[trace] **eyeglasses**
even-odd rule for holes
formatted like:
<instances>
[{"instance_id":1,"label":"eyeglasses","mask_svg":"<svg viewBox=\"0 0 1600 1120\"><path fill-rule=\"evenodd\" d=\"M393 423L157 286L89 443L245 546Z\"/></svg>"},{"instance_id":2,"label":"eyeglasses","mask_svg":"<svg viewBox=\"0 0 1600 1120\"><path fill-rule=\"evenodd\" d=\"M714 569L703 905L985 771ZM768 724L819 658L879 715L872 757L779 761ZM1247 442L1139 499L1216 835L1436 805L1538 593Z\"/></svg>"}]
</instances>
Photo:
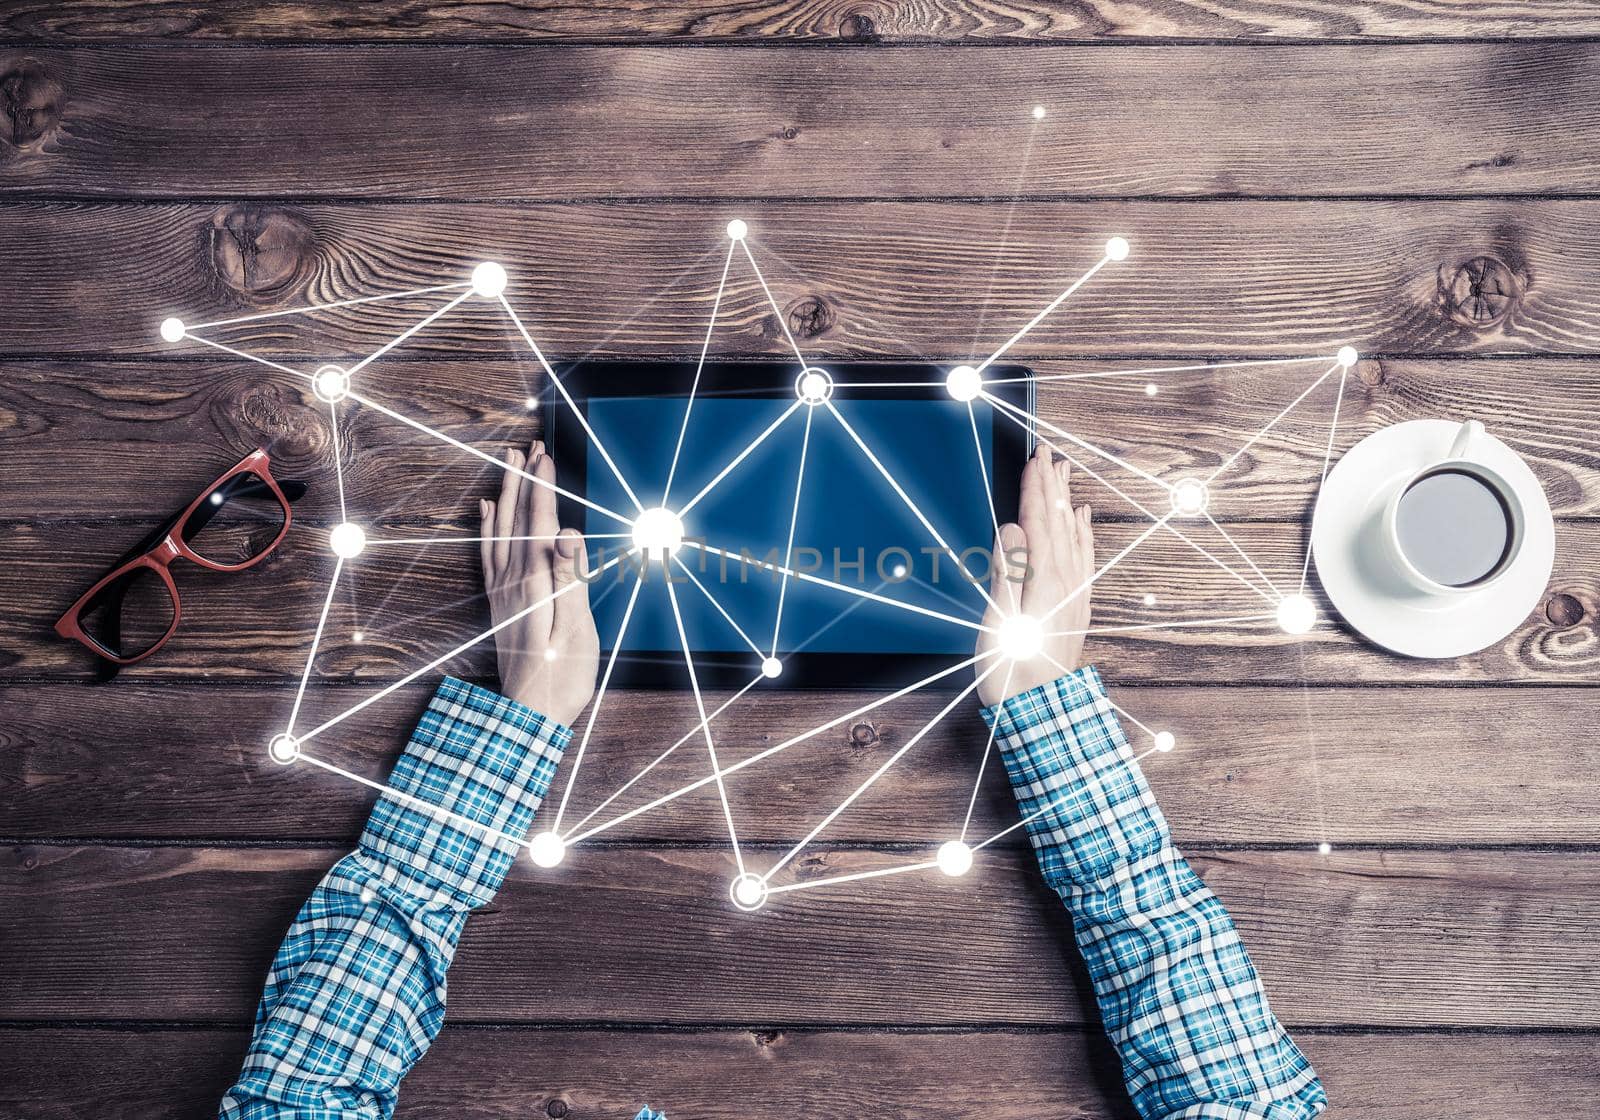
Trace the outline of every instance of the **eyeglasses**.
<instances>
[{"instance_id":1,"label":"eyeglasses","mask_svg":"<svg viewBox=\"0 0 1600 1120\"><path fill-rule=\"evenodd\" d=\"M61 637L79 641L105 661L112 676L118 667L143 661L165 645L177 628L181 615L179 592L169 567L180 558L217 572L238 572L257 565L281 543L291 523L290 503L305 495L306 484L296 481L277 482L271 474L268 453L258 448L217 478L180 512L169 518L127 552L56 621L55 630Z\"/></svg>"}]
</instances>

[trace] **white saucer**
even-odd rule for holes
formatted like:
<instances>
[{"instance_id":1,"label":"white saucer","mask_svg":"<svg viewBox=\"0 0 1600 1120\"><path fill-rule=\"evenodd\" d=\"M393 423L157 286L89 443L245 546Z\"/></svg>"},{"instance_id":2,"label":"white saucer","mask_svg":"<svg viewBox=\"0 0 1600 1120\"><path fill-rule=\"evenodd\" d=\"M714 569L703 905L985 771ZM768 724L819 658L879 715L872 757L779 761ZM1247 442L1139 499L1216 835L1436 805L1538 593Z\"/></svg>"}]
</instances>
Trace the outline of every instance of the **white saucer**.
<instances>
[{"instance_id":1,"label":"white saucer","mask_svg":"<svg viewBox=\"0 0 1600 1120\"><path fill-rule=\"evenodd\" d=\"M1487 433L1474 443L1473 455L1511 484L1522 504L1526 520L1524 545L1508 570L1487 589L1437 596L1419 590L1403 580L1384 558L1380 535L1383 509L1396 487L1429 463L1445 459L1461 424L1445 420L1418 420L1395 425L1372 434L1348 451L1330 472L1320 492L1313 517L1311 538L1319 579L1333 605L1349 625L1376 644L1397 653L1418 658L1448 658L1471 653L1496 643L1519 626L1544 596L1554 563L1554 525L1547 498L1530 468L1511 448Z\"/></svg>"}]
</instances>

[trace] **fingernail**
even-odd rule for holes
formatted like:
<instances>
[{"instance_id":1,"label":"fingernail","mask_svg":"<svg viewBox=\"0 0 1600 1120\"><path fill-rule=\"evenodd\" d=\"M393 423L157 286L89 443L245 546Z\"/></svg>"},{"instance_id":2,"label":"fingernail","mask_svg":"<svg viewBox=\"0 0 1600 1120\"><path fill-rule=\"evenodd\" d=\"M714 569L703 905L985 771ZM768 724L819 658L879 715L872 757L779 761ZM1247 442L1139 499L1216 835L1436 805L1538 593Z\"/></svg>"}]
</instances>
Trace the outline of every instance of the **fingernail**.
<instances>
[{"instance_id":1,"label":"fingernail","mask_svg":"<svg viewBox=\"0 0 1600 1120\"><path fill-rule=\"evenodd\" d=\"M488 507L488 503L486 500L480 499L479 505L480 513L480 519L487 519L489 512Z\"/></svg>"}]
</instances>

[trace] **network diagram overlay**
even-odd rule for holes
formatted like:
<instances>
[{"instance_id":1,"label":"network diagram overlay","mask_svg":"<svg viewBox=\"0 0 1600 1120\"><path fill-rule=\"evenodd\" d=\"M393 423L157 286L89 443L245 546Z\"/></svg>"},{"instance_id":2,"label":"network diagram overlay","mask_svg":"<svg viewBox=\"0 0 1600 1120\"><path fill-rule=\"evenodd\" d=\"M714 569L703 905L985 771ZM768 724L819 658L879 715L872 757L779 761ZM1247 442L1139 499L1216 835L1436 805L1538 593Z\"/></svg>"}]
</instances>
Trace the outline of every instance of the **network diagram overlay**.
<instances>
[{"instance_id":1,"label":"network diagram overlay","mask_svg":"<svg viewBox=\"0 0 1600 1120\"><path fill-rule=\"evenodd\" d=\"M727 249L693 380L685 389L682 422L662 502L645 505L566 388L509 298L507 271L493 261L477 265L469 280L191 325L170 317L159 325L164 341L198 343L297 379L329 408L341 522L326 534L335 564L285 726L265 747L274 763L309 766L390 795L468 831L488 833L525 849L537 868L554 868L585 842L643 814L660 812L690 794L718 798L735 867L727 897L738 910L757 911L782 894L835 888L862 880L903 875L966 876L984 850L1028 823L1029 816L983 838L970 836L974 805L994 751L993 732L979 756L960 828L926 853L868 871L802 879L784 870L954 711L971 708L978 685L998 674L1006 692L1016 663L1047 654L1046 638L1067 632L1092 635L1214 624L1272 625L1291 635L1306 635L1321 621L1306 588L1310 562L1309 542L1294 585L1276 581L1209 512L1213 485L1244 454L1330 378L1338 377L1318 486L1327 478L1347 376L1358 359L1354 348L1301 358L1203 363L1038 376L1039 382L1105 378L1146 379L1142 392L1155 397L1163 375L1258 365L1305 366L1312 374L1305 389L1210 472L1164 480L1104 448L993 394L985 372L1103 270L1126 262L1132 248L1122 236L1106 240L1101 257L980 362L957 365L924 387L942 387L971 420L975 469L986 475L975 402L984 401L1149 520L1131 541L1104 560L1053 609L1035 618L1020 611L1016 594L994 597L983 578L960 581L1000 620L994 626L794 567L794 528L805 496L806 461L813 424L836 424L927 532L931 543L954 561L956 552L834 403L835 395L879 391L893 386L836 381L824 366L808 359L796 341L751 248L748 223L735 218L726 227ZM623 563L679 569L688 579L637 579L603 663L596 693L578 731L562 796L540 813L543 830L528 838L511 836L337 765L317 753L317 743L366 709L584 583L576 580L312 727L301 725L302 706L340 580L370 547L424 547L442 538L374 539L346 506L339 437L340 405L357 402L418 433L580 503L608 528L585 535L625 542L595 573ZM398 411L361 389L367 368L468 301L496 303L581 426L634 508L608 509ZM983 650L730 765L719 760L717 720L755 688L783 673L783 608L792 579L936 618L992 637ZM742 846L727 787L741 772L949 677L966 683L841 802L821 814L806 834L763 867ZM698 494L672 505L670 492L731 271L737 264L753 273L794 356L796 398L774 422L727 460ZM737 541L714 545L686 535L683 518L781 427L802 424L787 550L777 570L770 643L755 642L684 562L687 549L742 562ZM697 718L671 745L577 821L566 812L590 750L604 750L608 688L636 601L647 586L670 599ZM1057 615L1142 545L1161 534L1175 538L1263 600L1259 613L1068 631L1057 627ZM238 324L393 299L438 296L442 304L356 363L304 371L205 336ZM707 598L750 651L750 680L709 711L683 623L679 586ZM705 752L704 776L642 803L620 808L632 788L679 749ZM1178 735L1151 726L1109 699L1135 730L1131 761L1176 749ZM1166 501L1141 504L1108 476L1114 468L1153 485ZM1201 545L1192 529L1204 524L1229 546L1221 555ZM486 539L463 535L441 539L463 543Z\"/></svg>"}]
</instances>

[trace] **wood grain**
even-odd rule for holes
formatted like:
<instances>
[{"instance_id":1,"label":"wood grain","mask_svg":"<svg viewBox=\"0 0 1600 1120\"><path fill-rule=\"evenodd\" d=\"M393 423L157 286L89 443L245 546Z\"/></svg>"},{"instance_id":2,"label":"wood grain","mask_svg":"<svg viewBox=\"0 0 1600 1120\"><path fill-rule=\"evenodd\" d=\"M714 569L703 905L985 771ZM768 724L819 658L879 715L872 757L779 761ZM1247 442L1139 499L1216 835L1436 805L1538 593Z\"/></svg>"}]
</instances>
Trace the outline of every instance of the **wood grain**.
<instances>
[{"instance_id":1,"label":"wood grain","mask_svg":"<svg viewBox=\"0 0 1600 1120\"><path fill-rule=\"evenodd\" d=\"M968 1033L786 1030L639 1032L454 1028L447 1025L427 1056L404 1081L398 1115L403 1120L501 1120L505 1117L563 1116L567 1120L616 1120L645 1102L706 1120L776 1120L792 1116L796 1100L827 1115L870 1115L888 1120L981 1114L989 1120L1034 1120L1043 1115L1069 1115L1080 1120L1130 1120L1114 1056L1094 1032L1053 1030ZM1393 1120L1545 1120L1550 1099L1578 1115L1600 1107L1600 1080L1591 1057L1598 1039L1584 1034L1507 1035L1299 1032L1295 1039L1312 1060L1339 1115L1384 1117ZM0 1081L0 1109L28 1120L88 1120L106 1112L200 1120L214 1115L217 1101L236 1075L249 1035L236 1028L176 1029L136 1033L121 1029L41 1028L0 1030L0 1051L15 1074ZM853 1073L870 1066L870 1078Z\"/></svg>"},{"instance_id":2,"label":"wood grain","mask_svg":"<svg viewBox=\"0 0 1600 1120\"><path fill-rule=\"evenodd\" d=\"M237 361L67 361L0 359L0 473L6 480L5 518L158 519L183 505L214 465L219 470L253 447L266 447L281 474L313 482L296 516L329 525L338 517L332 435L327 410L293 377ZM1359 363L1341 401L1335 457L1382 426L1419 418L1478 416L1529 461L1559 517L1600 517L1600 365L1585 359L1448 360L1384 359ZM1210 473L1327 369L1320 362L1114 378L1040 382L1037 415L1161 478ZM349 508L358 515L458 527L472 507L463 497L492 488L493 470L453 447L421 436L357 403L340 408L341 463ZM368 394L453 437L495 454L542 429L542 416L524 407L528 393L543 391L543 375L514 360L461 363L400 359L374 366ZM1334 375L1224 473L1211 512L1222 520L1302 520L1320 478L1338 379ZM1074 377L1148 363L1043 361L1034 365L1042 377ZM1123 498L1090 479L1079 491L1101 516L1140 516ZM1148 507L1161 496L1126 471L1085 456L1117 488ZM175 447L194 448L195 469L176 470L167 454ZM95 463L96 485L88 487L61 463ZM1145 383L1160 383L1156 399L1144 396Z\"/></svg>"},{"instance_id":3,"label":"wood grain","mask_svg":"<svg viewBox=\"0 0 1600 1120\"><path fill-rule=\"evenodd\" d=\"M724 850L580 850L555 873L537 878L521 860L494 904L470 923L450 973L451 1014L459 1021L847 1024L1083 1024L1089 1021L1066 915L1025 851L994 852L972 878L955 881L930 873L885 878L868 889L796 891L754 919L737 913L726 898L735 863ZM1600 857L1592 853L1242 851L1201 855L1192 862L1231 911L1284 1021L1299 1025L1600 1027L1600 980L1591 965L1600 943L1592 916L1600 900ZM22 847L0 859L0 941L30 950L0 957L0 1019L75 1020L94 1016L242 1021L249 1015L277 941L314 883L338 855L328 849ZM810 879L908 861L906 856L818 848L800 857L794 874Z\"/></svg>"},{"instance_id":4,"label":"wood grain","mask_svg":"<svg viewBox=\"0 0 1600 1120\"><path fill-rule=\"evenodd\" d=\"M1600 694L1584 689L1238 689L1120 687L1111 696L1146 723L1179 734L1179 753L1149 760L1144 768L1180 843L1312 846L1326 839L1338 844L1600 844L1600 792L1589 777L1600 764L1600 749L1589 732L1600 713ZM0 817L6 837L261 838L354 842L375 795L359 786L304 767L287 773L267 759L263 744L285 719L293 692L263 686L163 687L126 682L93 692L74 685L27 686L0 691L9 718L0 734ZM728 786L743 841L792 844L938 712L943 698L922 693L842 724L732 777ZM985 735L965 711L938 726L825 834L830 843L934 846L960 827L982 757ZM572 826L647 766L695 722L689 693L610 693L564 818ZM734 705L715 723L723 762L734 762L871 702L872 693L810 693ZM349 733L331 734L315 753L347 769L382 781L433 687L431 678L370 709ZM719 803L708 789L609 830L607 841L723 842L727 834ZM705 776L704 749L679 749L598 817L597 824ZM1018 819L1013 799L998 764L986 772L971 822L973 841L995 834ZM372 693L370 688L339 688L311 696L312 711L348 705ZM573 768L569 757L546 804L554 813ZM1124 722L1131 740L1145 742L1137 726Z\"/></svg>"},{"instance_id":5,"label":"wood grain","mask_svg":"<svg viewBox=\"0 0 1600 1120\"><path fill-rule=\"evenodd\" d=\"M0 32L10 36L90 42L144 38L208 41L331 41L500 40L533 43L566 40L628 42L947 43L1034 43L1118 40L1320 40L1508 37L1534 39L1600 34L1600 17L1582 0L1490 0L1466 4L1421 4L1392 0L1359 0L1334 7L1309 2L1267 3L1260 0L1085 0L1069 5L999 3L995 0L929 0L915 5L884 0L719 0L718 4L616 0L577 7L559 0L519 0L487 6L467 0L333 0L309 6L282 2L151 0L12 0L0 13Z\"/></svg>"},{"instance_id":6,"label":"wood grain","mask_svg":"<svg viewBox=\"0 0 1600 1120\"><path fill-rule=\"evenodd\" d=\"M1009 51L978 57L939 46L898 51L784 51L503 47L223 50L180 47L0 53L0 75L17 74L18 98L40 114L0 166L0 194L46 193L94 198L223 196L565 200L622 197L1156 196L1566 194L1600 190L1600 107L1579 92L1600 84L1600 44L1373 46ZM1439 128L1465 102L1475 107L1468 127ZM1350 96L1350 74L1362 74L1362 97ZM55 112L33 107L49 87Z\"/></svg>"},{"instance_id":7,"label":"wood grain","mask_svg":"<svg viewBox=\"0 0 1600 1120\"><path fill-rule=\"evenodd\" d=\"M775 296L808 356L966 356L996 347L1099 259L1108 232L1128 235L1136 255L1093 280L1010 354L1017 359L1218 355L1275 357L1329 354L1348 341L1371 354L1600 352L1600 316L1592 279L1600 269L1600 201L1495 199L1412 202L1137 202L1037 203L1016 208L972 203L752 203L740 206ZM1 352L11 356L210 354L194 343L175 349L157 337L158 322L174 313L190 322L464 280L477 261L498 258L512 271L510 295L547 351L565 361L584 355L699 354L720 271L728 205L668 203L557 205L100 204L17 203L0 220L0 258L10 262L11 297L0 313ZM302 362L370 353L443 303L437 295L226 328L218 339ZM527 349L493 304L466 304L406 344L403 353L474 357L523 355ZM787 343L757 284L742 266L731 276L713 341L714 353L783 356Z\"/></svg>"},{"instance_id":8,"label":"wood grain","mask_svg":"<svg viewBox=\"0 0 1600 1120\"><path fill-rule=\"evenodd\" d=\"M1600 523L1584 521L1557 524L1556 569L1547 598L1496 647L1456 660L1409 661L1376 652L1337 624L1324 622L1306 638L1291 638L1276 627L1264 586L1254 589L1163 531L1150 536L1095 584L1096 659L1112 680L1130 683L1525 683L1589 685L1600 681ZM232 577L182 571L184 620L172 643L129 676L149 680L299 678L333 570L323 531L304 526L259 566ZM477 569L476 546L373 547L353 566L353 596L337 595L313 671L317 680L387 683L489 629ZM64 607L137 537L132 527L55 523L11 527L0 544L0 596L12 609L0 636L0 678L88 680L91 666L83 647L57 639L51 627ZM1283 592L1296 587L1304 556L1302 525L1236 524L1228 532ZM1097 548L1108 560L1151 529L1149 525L1106 523L1096 531ZM477 647L444 666L454 672L488 675L493 651ZM1230 546L1208 526L1189 535L1220 556ZM1313 581L1308 587L1325 619L1330 614ZM590 594L622 587L607 575ZM714 589L721 576L714 561L704 573ZM738 564L729 563L728 580L737 584ZM960 587L976 609L982 600ZM1162 629L1119 630L1158 623ZM847 602L837 591L817 594Z\"/></svg>"}]
</instances>

